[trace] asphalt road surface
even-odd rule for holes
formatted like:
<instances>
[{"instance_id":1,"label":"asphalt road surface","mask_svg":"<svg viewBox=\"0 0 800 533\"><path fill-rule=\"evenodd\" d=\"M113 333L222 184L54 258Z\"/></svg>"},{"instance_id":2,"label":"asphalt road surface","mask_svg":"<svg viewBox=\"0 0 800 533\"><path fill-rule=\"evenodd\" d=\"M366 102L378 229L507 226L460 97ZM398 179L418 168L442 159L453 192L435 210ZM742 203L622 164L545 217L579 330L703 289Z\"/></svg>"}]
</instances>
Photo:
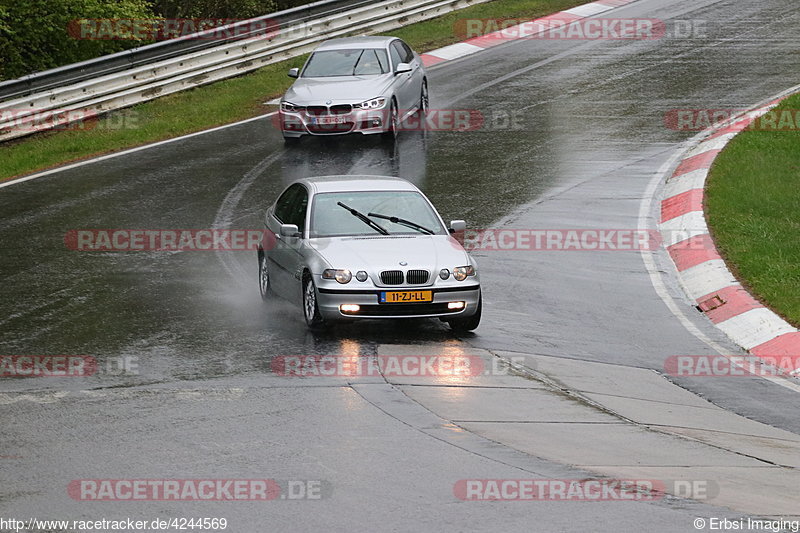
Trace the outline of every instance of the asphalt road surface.
<instances>
[{"instance_id":1,"label":"asphalt road surface","mask_svg":"<svg viewBox=\"0 0 800 533\"><path fill-rule=\"evenodd\" d=\"M269 119L256 120L0 189L0 284L0 355L88 355L99 361L98 373L88 378L0 379L0 517L69 519L225 517L231 532L332 530L377 531L693 531L695 517L787 514L713 501L701 502L670 496L653 501L555 502L472 502L459 500L453 488L464 479L581 479L605 469L559 456L552 443L525 447L518 436L477 430L468 421L509 422L522 412L534 419L569 388L515 376L403 385L381 377L291 379L274 374L271 362L286 355L344 355L369 359L403 345L409 354L477 353L488 360L520 356L530 368L535 357L565 362L578 373L598 362L621 371L663 372L665 359L676 354L714 354L659 298L639 252L477 251L485 297L484 320L476 333L458 338L440 321L356 324L320 334L307 331L300 308L287 302L260 302L254 252L75 252L64 246L65 233L78 228L197 229L259 229L265 209L288 183L303 176L341 174L399 175L415 183L431 198L445 220L465 218L471 228L544 229L636 229L648 184L691 133L667 128L664 114L673 109L745 109L795 84L800 67L800 8L794 0L641 0L603 16L665 20L669 31L694 25L694 34L636 41L531 40L509 43L429 70L432 109L478 110L487 122L475 132L405 132L394 146L368 138L310 139L286 148ZM320 483L322 497L264 502L83 501L67 491L71 481L85 479L257 479ZM676 384L726 412L797 436L800 432L798 391L759 379L676 379ZM741 352L682 298L661 255L659 274L695 329L737 354ZM547 399L481 395L493 388L549 390ZM473 412L452 414L425 396L427 385L438 385L447 400ZM577 447L614 438L612 432L587 429ZM605 423L605 414L565 413L586 425ZM630 380L631 395L648 396L649 382ZM643 451L623 438L615 441L632 458Z\"/></svg>"}]
</instances>

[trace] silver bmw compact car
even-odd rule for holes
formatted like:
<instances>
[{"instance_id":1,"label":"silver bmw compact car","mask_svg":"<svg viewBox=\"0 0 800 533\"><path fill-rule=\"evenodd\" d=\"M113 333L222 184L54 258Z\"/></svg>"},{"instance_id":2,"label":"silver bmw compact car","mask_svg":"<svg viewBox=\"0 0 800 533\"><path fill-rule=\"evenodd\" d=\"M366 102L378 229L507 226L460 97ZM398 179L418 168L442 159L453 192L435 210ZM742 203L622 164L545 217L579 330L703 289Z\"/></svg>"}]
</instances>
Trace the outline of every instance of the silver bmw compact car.
<instances>
[{"instance_id":1,"label":"silver bmw compact car","mask_svg":"<svg viewBox=\"0 0 800 533\"><path fill-rule=\"evenodd\" d=\"M481 290L476 263L451 234L465 229L465 221L457 220L446 226L432 204L416 186L400 178L363 176L332 176L301 179L290 185L267 211L265 237L258 249L260 295L266 300L278 295L301 304L308 326L317 329L335 322L363 319L440 318L457 331L471 331L479 326L482 307Z\"/></svg>"},{"instance_id":2,"label":"silver bmw compact car","mask_svg":"<svg viewBox=\"0 0 800 533\"><path fill-rule=\"evenodd\" d=\"M304 135L339 135L357 132L364 134L386 133L394 137L405 119L417 112L425 113L428 106L427 78L421 59L406 43L397 38L373 36L335 39L324 42L312 53L302 69L294 68L289 71L289 76L297 79L281 100L280 119L282 133L287 142L298 139Z\"/></svg>"}]
</instances>

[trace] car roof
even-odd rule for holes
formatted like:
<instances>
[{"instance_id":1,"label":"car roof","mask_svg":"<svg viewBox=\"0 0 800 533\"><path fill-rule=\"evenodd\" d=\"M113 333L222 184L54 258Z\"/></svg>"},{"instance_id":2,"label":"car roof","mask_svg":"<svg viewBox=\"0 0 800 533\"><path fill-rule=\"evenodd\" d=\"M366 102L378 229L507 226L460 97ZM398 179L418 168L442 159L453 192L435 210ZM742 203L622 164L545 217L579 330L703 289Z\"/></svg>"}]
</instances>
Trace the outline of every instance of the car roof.
<instances>
[{"instance_id":1,"label":"car roof","mask_svg":"<svg viewBox=\"0 0 800 533\"><path fill-rule=\"evenodd\" d=\"M420 191L417 187L411 183L401 178L382 176L348 175L309 177L296 181L306 185L314 194L330 192L386 191Z\"/></svg>"},{"instance_id":2,"label":"car roof","mask_svg":"<svg viewBox=\"0 0 800 533\"><path fill-rule=\"evenodd\" d=\"M328 40L322 43L317 47L316 51L327 50L355 49L370 48L386 48L390 42L396 39L395 37L383 36L361 36L357 37L340 38Z\"/></svg>"}]
</instances>

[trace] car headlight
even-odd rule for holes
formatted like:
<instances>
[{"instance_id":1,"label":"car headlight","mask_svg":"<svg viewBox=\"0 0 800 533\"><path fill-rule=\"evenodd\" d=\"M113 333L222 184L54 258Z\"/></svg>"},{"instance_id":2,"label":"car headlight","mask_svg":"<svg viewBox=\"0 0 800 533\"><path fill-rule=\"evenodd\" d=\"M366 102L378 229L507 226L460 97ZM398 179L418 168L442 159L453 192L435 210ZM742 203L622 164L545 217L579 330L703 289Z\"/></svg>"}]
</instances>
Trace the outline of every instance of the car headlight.
<instances>
[{"instance_id":1,"label":"car headlight","mask_svg":"<svg viewBox=\"0 0 800 533\"><path fill-rule=\"evenodd\" d=\"M385 107L387 99L382 97L378 97L355 105L352 107L363 109L381 109Z\"/></svg>"},{"instance_id":2,"label":"car headlight","mask_svg":"<svg viewBox=\"0 0 800 533\"><path fill-rule=\"evenodd\" d=\"M474 266L465 266L457 267L453 269L453 274L454 278L458 281L463 281L468 278L466 277L473 276L476 274Z\"/></svg>"},{"instance_id":3,"label":"car headlight","mask_svg":"<svg viewBox=\"0 0 800 533\"><path fill-rule=\"evenodd\" d=\"M352 274L349 270L343 269L326 269L322 274L323 279L335 279L338 283L342 284L346 284L350 282L352 278Z\"/></svg>"},{"instance_id":4,"label":"car headlight","mask_svg":"<svg viewBox=\"0 0 800 533\"><path fill-rule=\"evenodd\" d=\"M301 106L297 106L294 104L290 102L284 101L285 102L281 102L281 110L285 112L297 112L302 111L303 108Z\"/></svg>"}]
</instances>

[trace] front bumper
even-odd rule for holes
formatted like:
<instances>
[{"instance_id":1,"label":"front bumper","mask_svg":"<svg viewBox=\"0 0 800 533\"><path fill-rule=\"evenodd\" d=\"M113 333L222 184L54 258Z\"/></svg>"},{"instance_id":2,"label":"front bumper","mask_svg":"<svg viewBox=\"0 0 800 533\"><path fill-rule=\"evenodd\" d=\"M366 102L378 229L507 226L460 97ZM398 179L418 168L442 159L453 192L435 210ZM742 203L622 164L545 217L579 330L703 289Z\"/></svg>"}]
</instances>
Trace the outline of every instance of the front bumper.
<instances>
[{"instance_id":1,"label":"front bumper","mask_svg":"<svg viewBox=\"0 0 800 533\"><path fill-rule=\"evenodd\" d=\"M300 137L304 135L329 136L336 135L344 135L352 133L359 133L367 135L383 133L389 130L388 110L368 110L354 109L350 112L345 114L316 116L310 115L305 112L292 112L280 111L280 120L281 130L284 137ZM329 124L324 124L320 122L334 120L341 123Z\"/></svg>"},{"instance_id":2,"label":"front bumper","mask_svg":"<svg viewBox=\"0 0 800 533\"><path fill-rule=\"evenodd\" d=\"M431 318L470 317L476 313L481 295L480 284L474 284L461 287L434 288L430 287L402 287L379 289L352 290L332 288L318 288L318 304L320 313L326 320L385 319L408 318ZM383 304L379 303L381 292L398 290L429 290L433 292L433 301L429 303L417 303ZM355 304L361 307L358 313L345 313L341 311L340 305ZM448 309L448 303L464 302L464 308L455 310Z\"/></svg>"}]
</instances>

